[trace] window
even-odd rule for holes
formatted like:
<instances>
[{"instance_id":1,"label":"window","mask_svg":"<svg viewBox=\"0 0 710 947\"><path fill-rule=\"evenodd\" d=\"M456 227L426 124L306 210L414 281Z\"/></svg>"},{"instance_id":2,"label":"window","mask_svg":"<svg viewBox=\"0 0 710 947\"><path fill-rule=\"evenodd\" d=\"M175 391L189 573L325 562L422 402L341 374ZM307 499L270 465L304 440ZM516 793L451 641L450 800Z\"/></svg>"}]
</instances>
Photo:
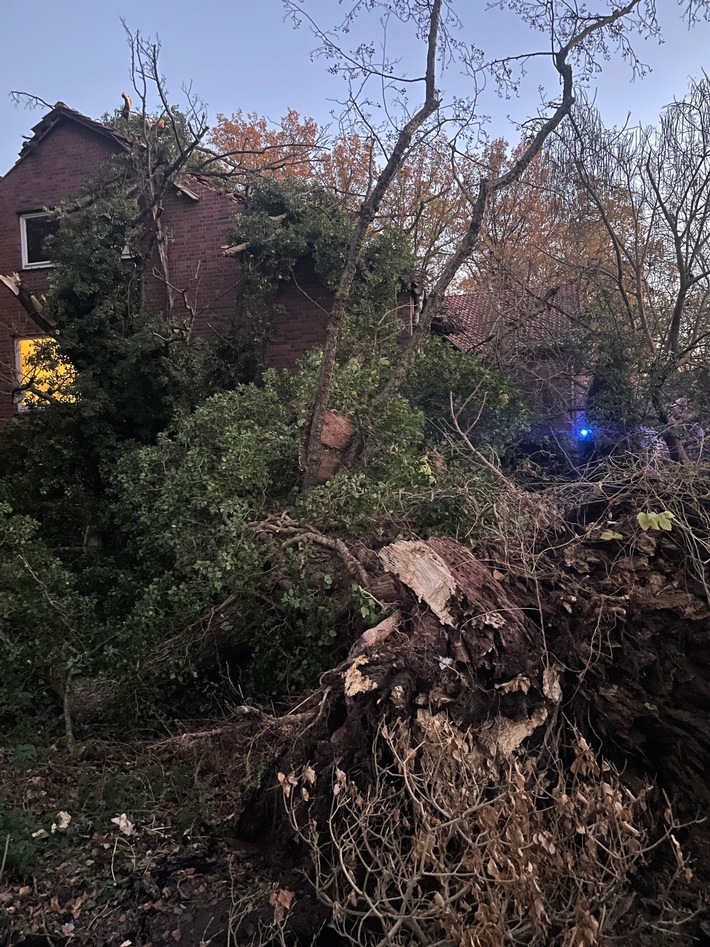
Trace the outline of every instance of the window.
<instances>
[{"instance_id":1,"label":"window","mask_svg":"<svg viewBox=\"0 0 710 947\"><path fill-rule=\"evenodd\" d=\"M62 357L57 341L49 337L18 338L15 343L18 386L21 392L21 399L18 405L20 411L26 410L31 406L42 404L49 400L71 402L76 400L70 388L75 378L73 366ZM32 390L27 389L31 385Z\"/></svg>"},{"instance_id":2,"label":"window","mask_svg":"<svg viewBox=\"0 0 710 947\"><path fill-rule=\"evenodd\" d=\"M52 264L52 245L59 226L59 221L52 218L47 212L36 212L20 216L20 223L22 254L22 269L50 267Z\"/></svg>"}]
</instances>

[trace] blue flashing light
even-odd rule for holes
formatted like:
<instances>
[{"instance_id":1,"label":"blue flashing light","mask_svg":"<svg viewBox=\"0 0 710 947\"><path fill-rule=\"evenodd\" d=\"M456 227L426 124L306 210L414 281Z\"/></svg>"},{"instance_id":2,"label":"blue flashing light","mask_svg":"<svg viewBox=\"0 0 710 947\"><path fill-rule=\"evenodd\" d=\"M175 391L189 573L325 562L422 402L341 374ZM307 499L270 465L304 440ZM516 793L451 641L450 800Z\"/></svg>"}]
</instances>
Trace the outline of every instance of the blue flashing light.
<instances>
[{"instance_id":1,"label":"blue flashing light","mask_svg":"<svg viewBox=\"0 0 710 947\"><path fill-rule=\"evenodd\" d=\"M586 440L591 438L593 433L591 429L585 427L579 430L579 437Z\"/></svg>"}]
</instances>

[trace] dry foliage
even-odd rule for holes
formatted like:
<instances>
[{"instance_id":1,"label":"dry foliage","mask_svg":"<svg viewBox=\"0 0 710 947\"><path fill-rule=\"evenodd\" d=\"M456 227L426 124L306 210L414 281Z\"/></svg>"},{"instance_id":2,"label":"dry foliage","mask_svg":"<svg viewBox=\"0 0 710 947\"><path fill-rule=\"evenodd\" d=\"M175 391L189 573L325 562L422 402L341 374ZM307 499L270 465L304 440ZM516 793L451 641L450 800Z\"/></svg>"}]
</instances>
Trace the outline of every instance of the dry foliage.
<instances>
[{"instance_id":1,"label":"dry foliage","mask_svg":"<svg viewBox=\"0 0 710 947\"><path fill-rule=\"evenodd\" d=\"M359 946L496 947L513 944L571 947L608 943L608 936L619 934L634 897L630 881L653 846L645 826L646 792L632 793L609 764L600 762L586 741L574 732L571 746L561 745L562 726L549 726L537 751L520 747L534 729L542 735L547 712L541 710L523 725L498 717L478 731L460 729L444 714L420 709L414 721L385 719L376 733L371 776L334 768L327 791L331 801L327 819L318 815L323 789L312 766L279 777L291 825L298 839L307 846L313 863L312 881L318 900L330 910L331 923L348 942ZM659 928L675 923L671 917L655 921ZM283 932L283 913L273 919Z\"/></svg>"}]
</instances>

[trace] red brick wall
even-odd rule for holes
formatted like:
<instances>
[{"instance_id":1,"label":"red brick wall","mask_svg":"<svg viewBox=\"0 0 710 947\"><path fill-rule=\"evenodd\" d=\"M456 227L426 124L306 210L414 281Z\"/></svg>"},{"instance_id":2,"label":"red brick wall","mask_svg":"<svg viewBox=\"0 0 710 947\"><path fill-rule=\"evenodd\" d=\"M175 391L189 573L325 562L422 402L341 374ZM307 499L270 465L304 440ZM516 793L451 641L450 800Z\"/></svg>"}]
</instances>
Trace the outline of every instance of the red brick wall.
<instances>
[{"instance_id":1,"label":"red brick wall","mask_svg":"<svg viewBox=\"0 0 710 947\"><path fill-rule=\"evenodd\" d=\"M311 263L304 261L295 268L293 281L285 286L278 297L276 310L273 315L273 340L268 344L265 355L266 366L278 369L294 369L298 361L307 351L323 345L329 316L332 306L332 295L317 278Z\"/></svg>"},{"instance_id":2,"label":"red brick wall","mask_svg":"<svg viewBox=\"0 0 710 947\"><path fill-rule=\"evenodd\" d=\"M323 346L333 301L333 294L324 287L315 273L313 265L310 261L301 261L294 270L294 279L284 287L276 301L281 309L273 314L273 341L267 346L265 359L267 367L294 369L304 354L313 349ZM399 338L404 346L412 333L412 296L408 293L402 293L395 304L404 327Z\"/></svg>"},{"instance_id":3,"label":"red brick wall","mask_svg":"<svg viewBox=\"0 0 710 947\"><path fill-rule=\"evenodd\" d=\"M221 248L227 244L227 235L236 215L242 211L243 205L208 184L195 179L189 179L189 190L199 197L199 202L177 190L168 191L164 199L161 223L168 240L168 266L173 292L174 317L179 321L191 317L182 294L184 290L189 305L197 314L192 328L196 336L205 337L215 328L232 320L235 314L238 268L234 258L224 256ZM157 274L163 275L156 251L153 258L154 262L153 272L146 279L149 296L160 311L167 311L167 290L164 282Z\"/></svg>"},{"instance_id":4,"label":"red brick wall","mask_svg":"<svg viewBox=\"0 0 710 947\"><path fill-rule=\"evenodd\" d=\"M75 123L64 121L27 156L12 168L0 181L0 274L21 273L24 282L35 292L41 293L47 290L47 270L22 270L19 215L57 205L62 200L78 192L83 182L94 173L98 165L114 154L118 146ZM0 423L15 414L16 408L12 403L10 393L14 384L15 339L23 335L36 335L40 333L8 290L0 285Z\"/></svg>"},{"instance_id":5,"label":"red brick wall","mask_svg":"<svg viewBox=\"0 0 710 947\"><path fill-rule=\"evenodd\" d=\"M197 313L194 323L194 334L204 336L221 321L232 319L235 311L237 272L235 260L223 256L221 248L227 241L227 232L242 205L206 183L190 178L189 186L199 201L173 189L166 195L161 222L168 239L169 282L174 286L174 314L179 321L190 316L181 294L184 289L190 305ZM0 274L20 273L25 284L36 293L47 292L49 269L22 269L19 214L54 206L77 193L85 182L96 174L98 167L120 149L118 145L73 121L64 118L33 151L10 170L0 182ZM41 334L8 290L0 286L0 424L17 413L10 396L14 385L15 341L20 336ZM148 293L157 310L167 310L167 293L156 253L153 267L146 275Z\"/></svg>"}]
</instances>

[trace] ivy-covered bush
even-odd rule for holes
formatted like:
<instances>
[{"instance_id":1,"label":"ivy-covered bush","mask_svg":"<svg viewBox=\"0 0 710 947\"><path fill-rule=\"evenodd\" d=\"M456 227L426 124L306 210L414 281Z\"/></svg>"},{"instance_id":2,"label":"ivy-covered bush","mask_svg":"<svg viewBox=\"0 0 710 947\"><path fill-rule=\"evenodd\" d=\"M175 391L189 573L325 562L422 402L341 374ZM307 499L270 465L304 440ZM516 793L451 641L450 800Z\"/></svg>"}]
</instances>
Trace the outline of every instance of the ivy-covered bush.
<instances>
[{"instance_id":1,"label":"ivy-covered bush","mask_svg":"<svg viewBox=\"0 0 710 947\"><path fill-rule=\"evenodd\" d=\"M502 451L529 426L529 412L523 397L511 380L484 366L477 356L459 350L445 340L431 335L424 343L412 370L401 391L412 403L420 407L427 417L427 433L434 441L443 442L448 435L455 440L460 439L454 429L452 414L460 413L459 424L469 435L472 442L481 448Z\"/></svg>"},{"instance_id":2,"label":"ivy-covered bush","mask_svg":"<svg viewBox=\"0 0 710 947\"><path fill-rule=\"evenodd\" d=\"M269 338L270 318L277 303L278 294L299 262L308 260L325 287L335 291L342 272L352 229L351 213L336 196L323 189L295 179L276 180L267 178L255 180L248 190L248 211L237 218L231 237L233 243L244 248L240 255L241 276L238 301L240 330L263 344ZM398 336L403 327L397 308L402 290L407 288L414 263L410 242L406 234L394 227L384 227L370 236L364 250L348 305L348 314L340 336L340 361L353 357L364 359L379 358L395 352Z\"/></svg>"},{"instance_id":3,"label":"ivy-covered bush","mask_svg":"<svg viewBox=\"0 0 710 947\"><path fill-rule=\"evenodd\" d=\"M454 442L444 442L440 428L434 428L426 413L401 394L391 399L381 413L373 414L369 407L388 376L392 363L387 357L363 363L354 358L337 367L333 380L331 407L351 417L363 439L363 454L355 469L341 471L332 480L293 500L297 518L356 536L399 530L420 535L454 535L466 538L479 532L492 512L491 505L496 491L489 474ZM321 356L316 351L305 358L297 375L267 373L266 382L276 388L283 403L289 405L300 430L307 424ZM480 378L481 370L477 365L474 373ZM430 357L427 348L421 358Z\"/></svg>"},{"instance_id":4,"label":"ivy-covered bush","mask_svg":"<svg viewBox=\"0 0 710 947\"><path fill-rule=\"evenodd\" d=\"M245 697L276 696L311 685L348 642L336 626L329 588L329 574L312 569L310 544L281 550L279 535L259 535L255 527L294 508L299 477L298 449L301 432L291 404L278 395L273 372L264 387L249 385L207 399L194 413L182 418L152 446L139 449L118 466L115 488L125 527L123 542L133 558L141 589L116 634L121 654L135 653L136 642L142 641L142 687L170 697L171 680L179 683L184 707L187 683L199 691L199 672L206 642L226 657L226 670ZM215 609L213 627L207 617Z\"/></svg>"}]
</instances>

